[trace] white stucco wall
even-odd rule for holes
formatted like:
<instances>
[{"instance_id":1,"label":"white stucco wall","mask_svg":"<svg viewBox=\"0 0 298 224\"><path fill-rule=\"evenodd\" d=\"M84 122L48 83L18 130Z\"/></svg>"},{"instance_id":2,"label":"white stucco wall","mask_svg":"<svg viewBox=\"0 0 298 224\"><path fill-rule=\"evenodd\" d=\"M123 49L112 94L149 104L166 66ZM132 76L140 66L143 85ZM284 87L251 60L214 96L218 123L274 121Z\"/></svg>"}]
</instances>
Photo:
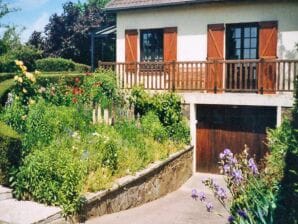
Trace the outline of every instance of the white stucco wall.
<instances>
[{"instance_id":1,"label":"white stucco wall","mask_svg":"<svg viewBox=\"0 0 298 224\"><path fill-rule=\"evenodd\" d=\"M289 3L282 1L281 2L255 3L223 3L173 7L154 9L139 10L119 12L117 16L117 62L125 62L125 44L124 35L126 29L145 29L171 27L178 27L178 45L177 47L178 61L205 60L207 52L207 38L206 33L208 24L223 23L255 22L277 20L279 24L279 30L278 53L279 58L288 59L298 59L297 51L295 51L295 43L298 43L298 1Z\"/></svg>"}]
</instances>

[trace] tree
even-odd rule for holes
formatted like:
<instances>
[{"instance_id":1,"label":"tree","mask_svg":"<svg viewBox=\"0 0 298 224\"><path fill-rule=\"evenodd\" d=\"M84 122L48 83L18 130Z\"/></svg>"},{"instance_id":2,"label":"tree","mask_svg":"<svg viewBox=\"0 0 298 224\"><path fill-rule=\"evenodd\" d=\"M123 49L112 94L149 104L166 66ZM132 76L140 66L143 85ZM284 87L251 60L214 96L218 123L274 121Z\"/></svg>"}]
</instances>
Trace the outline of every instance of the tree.
<instances>
[{"instance_id":1,"label":"tree","mask_svg":"<svg viewBox=\"0 0 298 224\"><path fill-rule=\"evenodd\" d=\"M42 37L42 32L34 31L31 35L27 43L27 45L28 45L40 50L43 50L44 44L45 44L44 39L43 35Z\"/></svg>"},{"instance_id":2,"label":"tree","mask_svg":"<svg viewBox=\"0 0 298 224\"><path fill-rule=\"evenodd\" d=\"M68 2L63 5L63 12L61 15L55 14L51 15L49 23L45 27L44 39L42 42L39 37L43 36L36 33L33 33L28 44L35 46L41 43L45 56L61 57L74 60L76 62L87 64L90 64L90 31L95 28L103 27L115 24L115 15L106 14L102 9L103 6L107 0L89 0L86 4Z\"/></svg>"}]
</instances>

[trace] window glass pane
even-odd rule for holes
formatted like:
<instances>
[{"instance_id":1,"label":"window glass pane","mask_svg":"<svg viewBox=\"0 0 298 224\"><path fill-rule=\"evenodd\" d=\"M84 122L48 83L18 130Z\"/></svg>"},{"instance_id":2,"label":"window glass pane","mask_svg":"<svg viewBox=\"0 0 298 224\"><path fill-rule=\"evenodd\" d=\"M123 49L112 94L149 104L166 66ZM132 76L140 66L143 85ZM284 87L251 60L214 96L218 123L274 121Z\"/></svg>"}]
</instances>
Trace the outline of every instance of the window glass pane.
<instances>
[{"instance_id":1,"label":"window glass pane","mask_svg":"<svg viewBox=\"0 0 298 224\"><path fill-rule=\"evenodd\" d=\"M241 29L239 28L235 28L235 38L240 38L241 36Z\"/></svg>"},{"instance_id":2,"label":"window glass pane","mask_svg":"<svg viewBox=\"0 0 298 224\"><path fill-rule=\"evenodd\" d=\"M244 30L244 37L250 37L250 27L245 27Z\"/></svg>"},{"instance_id":3,"label":"window glass pane","mask_svg":"<svg viewBox=\"0 0 298 224\"><path fill-rule=\"evenodd\" d=\"M163 60L163 34L162 30L147 30L141 32L141 60L146 61L156 61Z\"/></svg>"},{"instance_id":4,"label":"window glass pane","mask_svg":"<svg viewBox=\"0 0 298 224\"><path fill-rule=\"evenodd\" d=\"M251 46L249 47L253 48L257 48L257 39L256 38L252 38L251 40L251 44L250 42Z\"/></svg>"},{"instance_id":5,"label":"window glass pane","mask_svg":"<svg viewBox=\"0 0 298 224\"><path fill-rule=\"evenodd\" d=\"M245 59L249 59L250 57L250 50L248 49L244 49L244 53L243 58Z\"/></svg>"},{"instance_id":6,"label":"window glass pane","mask_svg":"<svg viewBox=\"0 0 298 224\"><path fill-rule=\"evenodd\" d=\"M236 59L240 59L241 57L241 50L239 49L240 50L236 50L235 60Z\"/></svg>"},{"instance_id":7,"label":"window glass pane","mask_svg":"<svg viewBox=\"0 0 298 224\"><path fill-rule=\"evenodd\" d=\"M245 38L244 41L244 48L250 48L250 39L249 38Z\"/></svg>"},{"instance_id":8,"label":"window glass pane","mask_svg":"<svg viewBox=\"0 0 298 224\"><path fill-rule=\"evenodd\" d=\"M251 30L251 37L257 37L257 27L252 27Z\"/></svg>"},{"instance_id":9,"label":"window glass pane","mask_svg":"<svg viewBox=\"0 0 298 224\"><path fill-rule=\"evenodd\" d=\"M255 49L251 49L250 52L250 58L253 59L257 59L257 50Z\"/></svg>"},{"instance_id":10,"label":"window glass pane","mask_svg":"<svg viewBox=\"0 0 298 224\"><path fill-rule=\"evenodd\" d=\"M241 49L241 39L235 39L235 45L236 43L235 48L239 49L240 47Z\"/></svg>"}]
</instances>

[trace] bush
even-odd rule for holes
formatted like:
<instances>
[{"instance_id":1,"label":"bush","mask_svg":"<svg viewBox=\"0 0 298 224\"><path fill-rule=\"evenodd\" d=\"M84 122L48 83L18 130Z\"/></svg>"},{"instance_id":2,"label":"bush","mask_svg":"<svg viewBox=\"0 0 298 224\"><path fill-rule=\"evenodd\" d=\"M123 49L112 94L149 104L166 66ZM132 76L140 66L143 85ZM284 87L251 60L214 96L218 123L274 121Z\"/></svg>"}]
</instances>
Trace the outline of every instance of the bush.
<instances>
[{"instance_id":1,"label":"bush","mask_svg":"<svg viewBox=\"0 0 298 224\"><path fill-rule=\"evenodd\" d=\"M32 48L28 46L22 46L22 47L11 52L13 58L17 60L23 61L24 65L28 68L28 71L34 71L36 68L36 60L40 59L42 56L42 52L36 49Z\"/></svg>"},{"instance_id":2,"label":"bush","mask_svg":"<svg viewBox=\"0 0 298 224\"><path fill-rule=\"evenodd\" d=\"M87 76L85 76L83 84L81 87L82 91L82 93L79 97L82 102L90 104L100 104L102 108L106 108L114 104L121 104L121 102L118 91L117 86L115 73L111 71L102 70L98 70L97 72Z\"/></svg>"},{"instance_id":3,"label":"bush","mask_svg":"<svg viewBox=\"0 0 298 224\"><path fill-rule=\"evenodd\" d=\"M6 106L4 111L1 115L1 120L11 127L16 131L19 133L24 133L26 129L26 126L25 121L27 113L26 111L19 100L15 99L14 98L12 104Z\"/></svg>"},{"instance_id":4,"label":"bush","mask_svg":"<svg viewBox=\"0 0 298 224\"><path fill-rule=\"evenodd\" d=\"M3 123L1 121L0 123L0 184L7 185L9 184L9 181L10 173L19 166L21 159L21 149L22 145L21 143L20 136L16 133L9 127Z\"/></svg>"},{"instance_id":5,"label":"bush","mask_svg":"<svg viewBox=\"0 0 298 224\"><path fill-rule=\"evenodd\" d=\"M71 141L74 140L66 136L62 139L54 141L47 147L35 150L25 158L24 163L20 168L14 179L12 184L14 188L14 196L18 199L26 200L33 199L36 201L52 205L61 205L66 215L67 214L72 214L78 211L83 201L81 194L86 173L86 166L81 161L81 156L82 152L75 147L72 147Z\"/></svg>"},{"instance_id":6,"label":"bush","mask_svg":"<svg viewBox=\"0 0 298 224\"><path fill-rule=\"evenodd\" d=\"M145 91L143 87L142 87L137 86L132 89L130 98L129 99L130 103L134 106L134 109L135 115L138 115L142 116L149 112L149 111L154 109L153 105L152 98L149 94L149 93Z\"/></svg>"},{"instance_id":7,"label":"bush","mask_svg":"<svg viewBox=\"0 0 298 224\"><path fill-rule=\"evenodd\" d=\"M87 65L78 63L75 63L75 69L73 69L77 72L84 73L89 72L91 71L91 67Z\"/></svg>"},{"instance_id":8,"label":"bush","mask_svg":"<svg viewBox=\"0 0 298 224\"><path fill-rule=\"evenodd\" d=\"M40 59L36 61L36 66L37 70L45 72L51 72L68 71L74 71L75 69L75 63L71 60L60 58L43 58L45 59Z\"/></svg>"},{"instance_id":9,"label":"bush","mask_svg":"<svg viewBox=\"0 0 298 224\"><path fill-rule=\"evenodd\" d=\"M13 79L15 75L16 74L10 73L0 73L0 83L9 79Z\"/></svg>"},{"instance_id":10,"label":"bush","mask_svg":"<svg viewBox=\"0 0 298 224\"><path fill-rule=\"evenodd\" d=\"M15 58L14 58L10 55L4 55L0 56L0 73L14 73L18 71L18 68L15 63Z\"/></svg>"},{"instance_id":11,"label":"bush","mask_svg":"<svg viewBox=\"0 0 298 224\"><path fill-rule=\"evenodd\" d=\"M78 109L73 107L57 106L52 106L48 105L45 101L41 100L35 105L32 105L26 119L26 132L24 136L24 145L26 149L30 149L37 146L40 147L47 145L56 137L66 134L72 135L74 133L79 130L84 132L87 128L89 121L86 115L77 110Z\"/></svg>"},{"instance_id":12,"label":"bush","mask_svg":"<svg viewBox=\"0 0 298 224\"><path fill-rule=\"evenodd\" d=\"M11 92L11 88L12 89L14 84L14 80L12 79L8 79L10 80L6 80L2 82L0 82L0 104L4 105L7 99L7 95L10 90Z\"/></svg>"},{"instance_id":13,"label":"bush","mask_svg":"<svg viewBox=\"0 0 298 224\"><path fill-rule=\"evenodd\" d=\"M164 142L168 136L167 137L167 133L165 129L161 123L157 115L151 111L152 112L149 112L144 116L141 118L141 125L144 133L152 137L157 141L162 142Z\"/></svg>"}]
</instances>

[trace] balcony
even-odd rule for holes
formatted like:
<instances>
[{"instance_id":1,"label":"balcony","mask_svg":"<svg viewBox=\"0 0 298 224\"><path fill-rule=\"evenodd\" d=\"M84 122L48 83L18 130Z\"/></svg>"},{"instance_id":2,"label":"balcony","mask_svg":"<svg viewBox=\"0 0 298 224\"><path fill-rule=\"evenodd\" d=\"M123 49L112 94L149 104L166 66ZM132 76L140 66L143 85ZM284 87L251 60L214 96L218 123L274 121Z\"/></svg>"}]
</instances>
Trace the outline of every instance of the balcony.
<instances>
[{"instance_id":1,"label":"balcony","mask_svg":"<svg viewBox=\"0 0 298 224\"><path fill-rule=\"evenodd\" d=\"M217 93L230 92L245 93L274 94L280 92L294 92L294 78L298 76L298 60L267 60L261 59L259 60L218 60L214 61L160 62L141 62L129 63L107 62L100 62L99 67L105 69L111 69L115 71L117 75L117 81L119 86L124 89L129 89L136 85L143 85L145 89L152 90L183 91L193 91L209 93Z\"/></svg>"}]
</instances>

